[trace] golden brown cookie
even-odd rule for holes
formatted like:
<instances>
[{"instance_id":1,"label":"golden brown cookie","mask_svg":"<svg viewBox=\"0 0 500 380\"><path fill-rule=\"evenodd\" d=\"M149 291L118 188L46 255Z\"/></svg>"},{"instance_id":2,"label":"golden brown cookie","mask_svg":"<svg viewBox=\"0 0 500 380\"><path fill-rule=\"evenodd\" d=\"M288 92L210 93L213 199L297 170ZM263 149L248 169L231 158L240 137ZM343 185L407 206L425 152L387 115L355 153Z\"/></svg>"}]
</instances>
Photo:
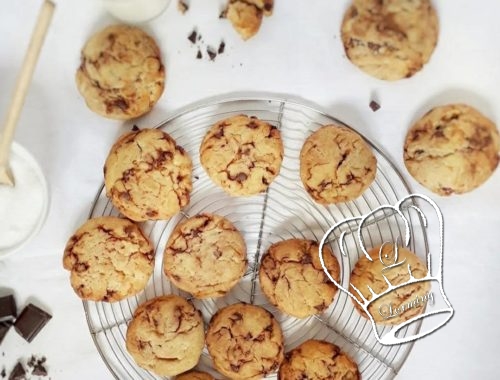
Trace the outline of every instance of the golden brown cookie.
<instances>
[{"instance_id":1,"label":"golden brown cookie","mask_svg":"<svg viewBox=\"0 0 500 380\"><path fill-rule=\"evenodd\" d=\"M305 379L312 380L360 380L361 378L357 364L347 355L341 351L339 347L326 341L314 340L309 340L285 354L285 359L280 367L278 375L278 380L301 380Z\"/></svg>"},{"instance_id":2,"label":"golden brown cookie","mask_svg":"<svg viewBox=\"0 0 500 380\"><path fill-rule=\"evenodd\" d=\"M280 132L277 128L256 118L243 115L238 115L218 122L206 134L200 148L200 162L212 180L229 194L235 196L245 196L254 195L265 191L278 174L280 170L283 157L283 145Z\"/></svg>"},{"instance_id":3,"label":"golden brown cookie","mask_svg":"<svg viewBox=\"0 0 500 380\"><path fill-rule=\"evenodd\" d=\"M360 291L366 299L370 300L372 296L367 286L371 287L376 294L380 294L389 288L384 276L390 281L393 286L399 285L411 281L407 266L410 265L413 277L418 280L428 275L426 266L414 253L403 247L398 248L398 262L404 263L391 269L384 269L389 265L394 264L394 246L390 244L385 244L381 253L379 246L367 252L373 261L368 260L364 255L358 260L351 274L350 283ZM415 307L409 308L400 313L395 312L403 305L407 305L412 302L418 297L425 297L430 291L430 283L426 281L404 286L392 291L372 303L368 309L376 324L397 325L414 317L423 312L425 303L420 301ZM353 301L354 305L361 315L368 318L357 302ZM356 292L351 288L352 293L361 301Z\"/></svg>"},{"instance_id":4,"label":"golden brown cookie","mask_svg":"<svg viewBox=\"0 0 500 380\"><path fill-rule=\"evenodd\" d=\"M369 0L354 0L353 4L346 12L341 29L342 39L347 56L359 68L370 75L383 80L397 80L412 76L422 68L429 60L437 43L439 25L437 15L429 0L391 0L387 1Z\"/></svg>"},{"instance_id":5,"label":"golden brown cookie","mask_svg":"<svg viewBox=\"0 0 500 380\"><path fill-rule=\"evenodd\" d=\"M215 367L220 373L233 380L246 379L259 379L268 374L276 371L283 359L283 335L279 325L270 312L260 307L241 303L231 305L219 310L212 318L209 325L206 337L207 346Z\"/></svg>"},{"instance_id":6,"label":"golden brown cookie","mask_svg":"<svg viewBox=\"0 0 500 380\"><path fill-rule=\"evenodd\" d=\"M272 15L274 4L274 0L229 0L225 13L226 17L232 24L234 28L241 36L245 40L246 40L254 36L259 31L262 21L264 15L268 16Z\"/></svg>"},{"instance_id":7,"label":"golden brown cookie","mask_svg":"<svg viewBox=\"0 0 500 380\"><path fill-rule=\"evenodd\" d=\"M410 173L417 181L430 190L440 195L462 194L471 191L485 182L493 174L499 163L500 140L498 131L494 123L472 107L462 104L454 104L434 108L419 120L408 132L404 147L404 158L406 167Z\"/></svg>"},{"instance_id":8,"label":"golden brown cookie","mask_svg":"<svg viewBox=\"0 0 500 380\"><path fill-rule=\"evenodd\" d=\"M107 158L104 168L106 194L121 213L132 220L139 221L167 219L178 213L181 209L189 203L192 186L192 164L191 159L184 149L176 144L175 140L166 133L158 129L145 129L124 134L113 146Z\"/></svg>"},{"instance_id":9,"label":"golden brown cookie","mask_svg":"<svg viewBox=\"0 0 500 380\"><path fill-rule=\"evenodd\" d=\"M154 251L153 246L138 226L129 220L113 217L99 217L87 221L71 236L64 250L63 263L64 268L71 271L70 281L73 288L79 297L85 300L115 302L136 294L144 289L153 271L154 263Z\"/></svg>"},{"instance_id":10,"label":"golden brown cookie","mask_svg":"<svg viewBox=\"0 0 500 380\"><path fill-rule=\"evenodd\" d=\"M332 303L338 288L331 282L323 271L319 257L319 247L316 241L296 239L291 239L273 244L262 258L259 273L260 286L270 302L284 312L298 318L303 318L323 312ZM338 261L332 254L328 247L325 247L323 256L325 264L332 276L338 281L340 277L340 269Z\"/></svg>"},{"instance_id":11,"label":"golden brown cookie","mask_svg":"<svg viewBox=\"0 0 500 380\"><path fill-rule=\"evenodd\" d=\"M183 221L176 226L167 243L164 254L163 265L164 271L174 285L198 298L220 297L227 293L241 278L245 272L247 263L245 242L241 234L230 221L220 216L207 214L200 214Z\"/></svg>"},{"instance_id":12,"label":"golden brown cookie","mask_svg":"<svg viewBox=\"0 0 500 380\"><path fill-rule=\"evenodd\" d=\"M155 298L139 306L135 312L132 320L128 326L126 337L126 349L139 366L161 376L174 376L189 370L197 365L204 346L204 327L201 313L190 303L181 297L173 295L168 295Z\"/></svg>"},{"instance_id":13,"label":"golden brown cookie","mask_svg":"<svg viewBox=\"0 0 500 380\"><path fill-rule=\"evenodd\" d=\"M317 203L328 204L344 202L355 199L361 195L371 184L376 177L377 161L371 149L361 136L348 128L335 125L328 125L321 128L308 137L303 146L300 155L300 174L303 185L309 194Z\"/></svg>"},{"instance_id":14,"label":"golden brown cookie","mask_svg":"<svg viewBox=\"0 0 500 380\"><path fill-rule=\"evenodd\" d=\"M215 380L215 378L209 374L205 372L193 371L186 373L180 375L175 378L177 380Z\"/></svg>"},{"instance_id":15,"label":"golden brown cookie","mask_svg":"<svg viewBox=\"0 0 500 380\"><path fill-rule=\"evenodd\" d=\"M114 25L106 28L92 36L85 45L81 54L81 64L76 74L76 82L78 89L91 110L103 116L114 119L126 120L138 117L150 111L162 94L164 89L165 71L162 63L160 51L153 38L137 27L122 25Z\"/></svg>"}]
</instances>

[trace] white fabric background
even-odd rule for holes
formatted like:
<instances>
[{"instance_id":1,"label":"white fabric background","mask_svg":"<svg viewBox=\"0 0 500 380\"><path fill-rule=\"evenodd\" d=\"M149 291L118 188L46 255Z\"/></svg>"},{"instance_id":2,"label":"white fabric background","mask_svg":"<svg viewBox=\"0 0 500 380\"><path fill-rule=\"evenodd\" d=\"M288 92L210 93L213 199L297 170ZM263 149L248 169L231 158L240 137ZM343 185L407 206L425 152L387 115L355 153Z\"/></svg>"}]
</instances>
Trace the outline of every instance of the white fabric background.
<instances>
[{"instance_id":1,"label":"white fabric background","mask_svg":"<svg viewBox=\"0 0 500 380\"><path fill-rule=\"evenodd\" d=\"M395 83L386 83L370 78L353 67L345 57L339 36L341 18L348 4L348 0L277 0L274 16L265 20L259 35L244 44L226 22L218 20L219 1L191 0L191 10L182 17L173 3L161 17L145 26L156 38L163 52L168 76L166 91L153 112L137 122L143 127L152 126L180 107L207 97L235 92L262 91L301 97L315 103L359 130L386 150L417 192L432 195L409 177L402 160L402 141L411 122L432 106L453 101L468 102L494 120L499 120L500 51L498 47L500 2L492 0L435 1L441 21L440 41L430 63L415 77ZM16 140L29 149L40 162L50 184L52 201L48 221L39 236L23 250L0 263L0 292L13 291L20 307L34 299L53 314L53 318L33 343L27 344L11 330L0 348L0 365L10 370L18 357L27 357L33 353L47 355L51 379L106 379L111 377L96 351L87 328L81 303L69 286L68 273L61 266L62 252L67 239L76 227L84 221L95 194L102 181L102 166L109 147L130 125L104 119L87 110L73 83L80 50L91 33L112 21L101 8L98 0L59 0L55 15L20 122ZM500 225L500 169L484 186L467 195L436 199L445 216L445 255L444 278L446 292L457 314L445 328L418 342L398 377L402 379L496 379L498 366L496 343L500 338L497 322L500 310L495 296L500 270L500 257L496 240ZM0 115L4 115L40 4L40 0L4 1L0 13ZM207 43L217 46L222 36L226 42L226 53L213 62L195 60L196 50L186 38L195 24ZM374 114L368 106L373 93L383 108Z\"/></svg>"}]
</instances>

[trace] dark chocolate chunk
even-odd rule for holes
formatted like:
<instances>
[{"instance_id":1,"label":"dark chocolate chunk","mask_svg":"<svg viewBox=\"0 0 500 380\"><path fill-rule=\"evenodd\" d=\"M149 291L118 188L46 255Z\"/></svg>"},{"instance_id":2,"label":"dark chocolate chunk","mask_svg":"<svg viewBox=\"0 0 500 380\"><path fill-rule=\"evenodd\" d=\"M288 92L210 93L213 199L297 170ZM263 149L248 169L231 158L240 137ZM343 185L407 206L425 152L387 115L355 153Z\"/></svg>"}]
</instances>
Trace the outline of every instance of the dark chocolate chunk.
<instances>
[{"instance_id":1,"label":"dark chocolate chunk","mask_svg":"<svg viewBox=\"0 0 500 380\"><path fill-rule=\"evenodd\" d=\"M48 371L47 370L43 365L42 363L38 362L37 363L34 368L32 374L36 376L46 376L48 375Z\"/></svg>"},{"instance_id":2,"label":"dark chocolate chunk","mask_svg":"<svg viewBox=\"0 0 500 380\"><path fill-rule=\"evenodd\" d=\"M17 319L14 325L16 332L22 336L26 341L31 342L38 334L47 323L52 317L52 316L43 310L34 305L30 303L26 306Z\"/></svg>"},{"instance_id":3,"label":"dark chocolate chunk","mask_svg":"<svg viewBox=\"0 0 500 380\"><path fill-rule=\"evenodd\" d=\"M133 128L132 126L132 131L138 131L141 129L136 125L134 124Z\"/></svg>"},{"instance_id":4,"label":"dark chocolate chunk","mask_svg":"<svg viewBox=\"0 0 500 380\"><path fill-rule=\"evenodd\" d=\"M225 50L225 42L222 40L220 43L218 50L218 54L223 54Z\"/></svg>"},{"instance_id":5,"label":"dark chocolate chunk","mask_svg":"<svg viewBox=\"0 0 500 380\"><path fill-rule=\"evenodd\" d=\"M199 48L196 56L197 59L202 59L202 53L200 49Z\"/></svg>"},{"instance_id":6,"label":"dark chocolate chunk","mask_svg":"<svg viewBox=\"0 0 500 380\"><path fill-rule=\"evenodd\" d=\"M219 19L223 19L226 18L227 14L227 9L223 9L219 15Z\"/></svg>"},{"instance_id":7,"label":"dark chocolate chunk","mask_svg":"<svg viewBox=\"0 0 500 380\"><path fill-rule=\"evenodd\" d=\"M17 311L15 299L13 295L7 295L9 296L0 297L0 322L3 322L14 321L16 316L17 316Z\"/></svg>"},{"instance_id":8,"label":"dark chocolate chunk","mask_svg":"<svg viewBox=\"0 0 500 380\"><path fill-rule=\"evenodd\" d=\"M374 112L378 111L381 107L376 101L372 100L369 105L373 112Z\"/></svg>"},{"instance_id":9,"label":"dark chocolate chunk","mask_svg":"<svg viewBox=\"0 0 500 380\"><path fill-rule=\"evenodd\" d=\"M216 58L217 54L215 50L210 46L208 46L207 49L207 53L211 61L212 59L212 61Z\"/></svg>"},{"instance_id":10,"label":"dark chocolate chunk","mask_svg":"<svg viewBox=\"0 0 500 380\"><path fill-rule=\"evenodd\" d=\"M32 374L32 375L39 376L47 376L48 372L44 365L45 361L46 363L46 358L44 357L38 359L33 356L32 357L29 362L33 362L32 366L30 367L33 367ZM28 363L29 367L30 363Z\"/></svg>"},{"instance_id":11,"label":"dark chocolate chunk","mask_svg":"<svg viewBox=\"0 0 500 380\"><path fill-rule=\"evenodd\" d=\"M37 361L37 359L33 354L30 359L27 363L27 366L31 368L34 367Z\"/></svg>"},{"instance_id":12,"label":"dark chocolate chunk","mask_svg":"<svg viewBox=\"0 0 500 380\"><path fill-rule=\"evenodd\" d=\"M0 376L3 378L7 377L6 376L6 371L5 367L3 367L1 373L0 371Z\"/></svg>"},{"instance_id":13,"label":"dark chocolate chunk","mask_svg":"<svg viewBox=\"0 0 500 380\"><path fill-rule=\"evenodd\" d=\"M10 324L4 323L0 323L0 345L1 345L3 340L7 333L10 327Z\"/></svg>"},{"instance_id":14,"label":"dark chocolate chunk","mask_svg":"<svg viewBox=\"0 0 500 380\"><path fill-rule=\"evenodd\" d=\"M18 362L10 374L8 379L11 380L24 380L26 379L25 374L26 376L26 372L21 362Z\"/></svg>"},{"instance_id":15,"label":"dark chocolate chunk","mask_svg":"<svg viewBox=\"0 0 500 380\"><path fill-rule=\"evenodd\" d=\"M197 35L196 29L195 31L194 29L188 37L188 40L193 44L195 44L196 43Z\"/></svg>"}]
</instances>

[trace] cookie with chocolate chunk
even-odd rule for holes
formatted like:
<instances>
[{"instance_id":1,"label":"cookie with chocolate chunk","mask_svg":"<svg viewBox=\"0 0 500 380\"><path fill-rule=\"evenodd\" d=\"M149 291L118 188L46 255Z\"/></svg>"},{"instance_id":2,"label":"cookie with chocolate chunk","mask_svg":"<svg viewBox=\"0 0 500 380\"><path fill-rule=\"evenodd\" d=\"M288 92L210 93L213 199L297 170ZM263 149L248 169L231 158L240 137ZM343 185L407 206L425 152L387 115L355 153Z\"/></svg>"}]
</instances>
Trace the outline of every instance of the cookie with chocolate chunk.
<instances>
[{"instance_id":1,"label":"cookie with chocolate chunk","mask_svg":"<svg viewBox=\"0 0 500 380\"><path fill-rule=\"evenodd\" d=\"M393 244L386 244L367 251L370 258L363 255L356 263L350 277L350 284L361 292L364 298L369 301L374 297L372 291L377 295L381 294L388 289L388 280L394 287L411 281L409 270L415 279L426 278L427 270L425 263L414 253L403 247L397 247L397 253ZM416 298L421 299L427 296L432 287L428 280L403 286L386 294L370 304L368 309L375 323L383 325L398 325L422 313L425 308L425 302L418 302L412 307L404 309L407 305L414 303ZM355 308L363 317L369 318L359 304L352 299ZM354 296L362 303L361 298L357 292L353 292ZM399 310L401 307L404 312L392 312L392 310ZM403 264L395 266L396 260Z\"/></svg>"},{"instance_id":2,"label":"cookie with chocolate chunk","mask_svg":"<svg viewBox=\"0 0 500 380\"><path fill-rule=\"evenodd\" d=\"M269 311L257 306L242 303L238 303L222 308L212 317L207 331L206 340L208 350L213 360L215 368L222 374L231 379L260 379L277 370L283 359L283 336L280 326Z\"/></svg>"},{"instance_id":3,"label":"cookie with chocolate chunk","mask_svg":"<svg viewBox=\"0 0 500 380\"><path fill-rule=\"evenodd\" d=\"M411 175L421 184L433 192L443 196L470 192L488 180L498 166L500 147L499 133L494 123L483 115L477 110L464 104L452 104L434 108L413 125L408 132L404 148L404 162Z\"/></svg>"},{"instance_id":4,"label":"cookie with chocolate chunk","mask_svg":"<svg viewBox=\"0 0 500 380\"><path fill-rule=\"evenodd\" d=\"M174 285L198 298L220 297L227 293L243 276L247 265L246 246L241 234L229 220L220 216L211 214L201 214L190 218L178 224L175 228L166 244L163 261L164 272Z\"/></svg>"},{"instance_id":5,"label":"cookie with chocolate chunk","mask_svg":"<svg viewBox=\"0 0 500 380\"><path fill-rule=\"evenodd\" d=\"M194 368L198 362L204 346L204 326L201 314L192 304L183 298L173 295L156 297L139 306L127 328L126 339L126 349L139 366L161 376L175 376Z\"/></svg>"},{"instance_id":6,"label":"cookie with chocolate chunk","mask_svg":"<svg viewBox=\"0 0 500 380\"><path fill-rule=\"evenodd\" d=\"M259 273L260 287L271 303L287 314L300 318L305 318L323 311L332 303L338 288L331 282L323 271L319 257L319 247L316 241L297 239L291 239L273 244L262 258ZM332 254L329 248L325 247L323 256L325 264L331 274L338 282L340 277L340 267L338 261Z\"/></svg>"},{"instance_id":7,"label":"cookie with chocolate chunk","mask_svg":"<svg viewBox=\"0 0 500 380\"><path fill-rule=\"evenodd\" d=\"M285 355L285 359L279 369L278 379L283 380L299 380L303 379L314 380L338 379L347 380L360 380L361 378L357 364L347 355L341 351L339 347L329 342L317 340L308 340L292 350Z\"/></svg>"},{"instance_id":8,"label":"cookie with chocolate chunk","mask_svg":"<svg viewBox=\"0 0 500 380\"><path fill-rule=\"evenodd\" d=\"M262 22L263 16L268 16L272 15L274 4L274 0L229 0L228 4L224 13L227 19L232 23L233 27L240 35L245 40L246 40L254 36L259 30Z\"/></svg>"},{"instance_id":9,"label":"cookie with chocolate chunk","mask_svg":"<svg viewBox=\"0 0 500 380\"><path fill-rule=\"evenodd\" d=\"M175 380L215 380L215 378L209 374L205 372L193 371L186 373L180 375L175 378Z\"/></svg>"},{"instance_id":10,"label":"cookie with chocolate chunk","mask_svg":"<svg viewBox=\"0 0 500 380\"><path fill-rule=\"evenodd\" d=\"M383 1L373 0L354 0L352 5L348 9L344 17L341 30L343 43L347 56L352 63L371 76L384 80L397 80L413 76L417 72L428 62L437 44L439 28L437 14L429 0L416 0Z\"/></svg>"},{"instance_id":11,"label":"cookie with chocolate chunk","mask_svg":"<svg viewBox=\"0 0 500 380\"><path fill-rule=\"evenodd\" d=\"M163 65L159 48L153 38L139 28L125 25L113 25L102 30L91 37L85 45L81 54L81 64L76 74L76 83L79 91L84 98L88 107L93 111L103 116L114 119L126 120L138 117L150 111L163 93L165 78L165 70Z\"/></svg>"},{"instance_id":12,"label":"cookie with chocolate chunk","mask_svg":"<svg viewBox=\"0 0 500 380\"><path fill-rule=\"evenodd\" d=\"M153 271L154 263L154 250L152 244L139 227L129 220L113 217L99 217L87 221L71 236L64 250L63 267L71 272L70 280L73 288L79 297L85 300L115 302L136 294L144 289Z\"/></svg>"},{"instance_id":13,"label":"cookie with chocolate chunk","mask_svg":"<svg viewBox=\"0 0 500 380\"><path fill-rule=\"evenodd\" d=\"M369 146L360 135L346 127L335 125L328 125L322 127L307 138L300 152L300 176L305 189L316 202L322 204L328 204L344 202L358 198L371 184L375 179L377 167L377 160Z\"/></svg>"},{"instance_id":14,"label":"cookie with chocolate chunk","mask_svg":"<svg viewBox=\"0 0 500 380\"><path fill-rule=\"evenodd\" d=\"M239 115L217 122L208 132L204 138L200 148L200 162L212 180L216 184L229 194L235 196L251 196L265 191L278 174L280 170L284 152L281 134L277 128L262 120L244 115Z\"/></svg>"},{"instance_id":15,"label":"cookie with chocolate chunk","mask_svg":"<svg viewBox=\"0 0 500 380\"><path fill-rule=\"evenodd\" d=\"M104 170L106 193L116 208L126 217L135 221L158 220L167 219L178 213L181 209L189 203L192 186L192 160L182 147L176 144L175 140L166 133L158 129L144 129L124 134L112 147L105 163Z\"/></svg>"}]
</instances>

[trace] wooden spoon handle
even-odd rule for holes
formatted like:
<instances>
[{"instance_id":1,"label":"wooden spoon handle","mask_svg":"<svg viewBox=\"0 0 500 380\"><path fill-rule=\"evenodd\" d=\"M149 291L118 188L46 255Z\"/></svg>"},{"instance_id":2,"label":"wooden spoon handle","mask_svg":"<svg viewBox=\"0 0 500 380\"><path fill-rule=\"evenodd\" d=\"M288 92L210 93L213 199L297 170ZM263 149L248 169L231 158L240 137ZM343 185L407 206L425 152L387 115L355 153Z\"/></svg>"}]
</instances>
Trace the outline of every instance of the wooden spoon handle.
<instances>
[{"instance_id":1,"label":"wooden spoon handle","mask_svg":"<svg viewBox=\"0 0 500 380\"><path fill-rule=\"evenodd\" d=\"M4 122L2 135L0 137L0 167L7 165L10 151L10 147L13 139L15 130L27 93L39 55L42 46L52 17L55 6L50 0L45 0L39 12L38 19L34 30L32 34L29 46L25 56L23 64L17 80L13 96Z\"/></svg>"}]
</instances>

